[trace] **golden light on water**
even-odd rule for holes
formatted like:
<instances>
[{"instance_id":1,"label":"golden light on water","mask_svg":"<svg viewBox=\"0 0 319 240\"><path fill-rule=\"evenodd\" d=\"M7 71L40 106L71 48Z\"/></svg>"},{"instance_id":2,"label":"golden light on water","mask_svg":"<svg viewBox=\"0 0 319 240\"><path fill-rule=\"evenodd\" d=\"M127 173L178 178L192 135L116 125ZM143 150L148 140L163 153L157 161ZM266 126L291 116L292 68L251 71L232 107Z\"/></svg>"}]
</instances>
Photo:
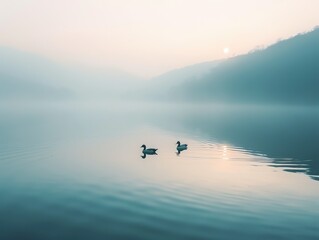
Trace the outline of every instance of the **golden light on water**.
<instances>
[{"instance_id":1,"label":"golden light on water","mask_svg":"<svg viewBox=\"0 0 319 240\"><path fill-rule=\"evenodd\" d=\"M223 155L222 159L227 160L228 160L227 146L225 145L223 145Z\"/></svg>"}]
</instances>

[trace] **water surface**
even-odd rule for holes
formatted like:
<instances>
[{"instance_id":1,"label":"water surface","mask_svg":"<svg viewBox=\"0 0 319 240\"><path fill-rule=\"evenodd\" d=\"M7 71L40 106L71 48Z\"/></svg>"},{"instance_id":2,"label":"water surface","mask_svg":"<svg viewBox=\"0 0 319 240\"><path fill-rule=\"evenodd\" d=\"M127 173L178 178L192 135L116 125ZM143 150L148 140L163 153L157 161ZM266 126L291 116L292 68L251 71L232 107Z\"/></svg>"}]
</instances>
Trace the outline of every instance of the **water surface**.
<instances>
[{"instance_id":1,"label":"water surface","mask_svg":"<svg viewBox=\"0 0 319 240\"><path fill-rule=\"evenodd\" d=\"M314 109L242 108L193 108L188 109L168 108L155 110L135 108L112 110L108 108L49 108L36 109L2 109L0 124L0 229L0 239L235 239L319 239L319 187L318 144L319 140L318 111ZM158 155L147 156L143 160L140 148L142 144L158 148ZM189 144L189 149L177 155L175 142L179 140Z\"/></svg>"}]
</instances>

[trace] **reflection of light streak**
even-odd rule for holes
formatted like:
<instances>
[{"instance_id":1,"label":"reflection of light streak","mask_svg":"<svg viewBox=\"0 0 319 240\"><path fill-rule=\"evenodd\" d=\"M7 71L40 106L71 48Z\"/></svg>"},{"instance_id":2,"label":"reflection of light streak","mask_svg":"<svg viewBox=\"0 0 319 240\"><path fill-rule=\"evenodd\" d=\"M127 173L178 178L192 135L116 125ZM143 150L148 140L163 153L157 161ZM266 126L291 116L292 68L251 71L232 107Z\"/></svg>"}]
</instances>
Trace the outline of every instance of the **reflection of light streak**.
<instances>
[{"instance_id":1,"label":"reflection of light streak","mask_svg":"<svg viewBox=\"0 0 319 240\"><path fill-rule=\"evenodd\" d=\"M228 149L226 145L223 145L223 157L221 157L225 160L228 160L229 159L228 156Z\"/></svg>"}]
</instances>

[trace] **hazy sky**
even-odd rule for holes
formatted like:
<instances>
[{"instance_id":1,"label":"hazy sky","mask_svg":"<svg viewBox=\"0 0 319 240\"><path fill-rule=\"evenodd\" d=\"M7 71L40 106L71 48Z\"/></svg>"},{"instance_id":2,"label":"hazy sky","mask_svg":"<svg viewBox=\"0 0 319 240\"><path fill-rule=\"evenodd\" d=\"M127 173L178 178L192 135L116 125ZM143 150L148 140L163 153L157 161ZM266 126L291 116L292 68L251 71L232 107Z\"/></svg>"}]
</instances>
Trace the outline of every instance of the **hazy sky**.
<instances>
[{"instance_id":1,"label":"hazy sky","mask_svg":"<svg viewBox=\"0 0 319 240\"><path fill-rule=\"evenodd\" d=\"M171 69L195 63L223 58L244 53L261 45L268 45L275 42L281 38L286 38L297 33L307 31L319 24L319 0L313 0L170 0L0 0L0 45L7 46L38 53L61 62L102 67L111 67L124 70L139 76L150 77L164 72ZM229 48L229 53L225 53L224 48Z\"/></svg>"}]
</instances>

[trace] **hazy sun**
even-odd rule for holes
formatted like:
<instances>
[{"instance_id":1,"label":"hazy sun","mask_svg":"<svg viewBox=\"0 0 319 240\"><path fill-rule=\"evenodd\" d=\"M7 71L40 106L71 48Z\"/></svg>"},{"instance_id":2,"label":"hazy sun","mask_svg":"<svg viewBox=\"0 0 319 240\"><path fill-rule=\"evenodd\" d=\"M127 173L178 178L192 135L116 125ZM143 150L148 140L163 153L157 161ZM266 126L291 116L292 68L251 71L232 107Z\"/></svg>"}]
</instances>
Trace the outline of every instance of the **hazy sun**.
<instances>
[{"instance_id":1,"label":"hazy sun","mask_svg":"<svg viewBox=\"0 0 319 240\"><path fill-rule=\"evenodd\" d=\"M229 47L228 49L227 47L223 49L224 54L228 54L229 52Z\"/></svg>"}]
</instances>

